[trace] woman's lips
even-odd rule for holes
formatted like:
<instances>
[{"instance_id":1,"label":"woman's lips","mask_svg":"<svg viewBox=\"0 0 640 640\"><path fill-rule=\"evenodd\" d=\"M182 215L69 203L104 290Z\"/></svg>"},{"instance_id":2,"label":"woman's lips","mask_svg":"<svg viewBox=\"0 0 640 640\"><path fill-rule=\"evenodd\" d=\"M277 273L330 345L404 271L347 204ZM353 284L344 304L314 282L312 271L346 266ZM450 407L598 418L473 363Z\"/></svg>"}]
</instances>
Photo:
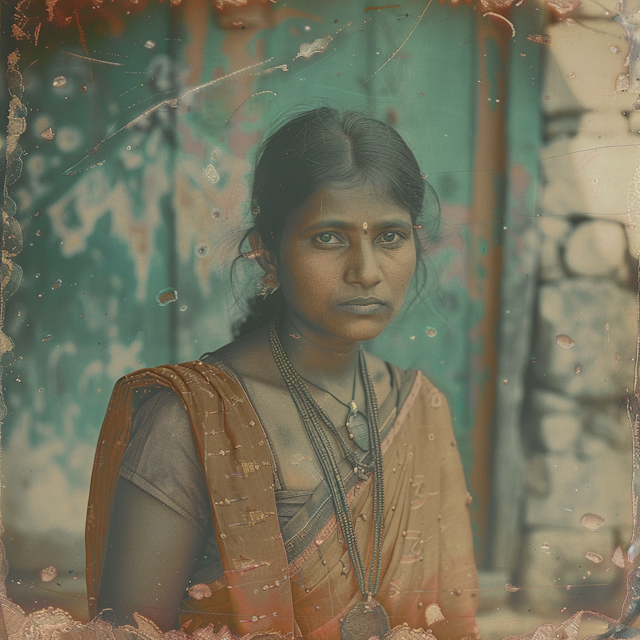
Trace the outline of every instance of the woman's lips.
<instances>
[{"instance_id":1,"label":"woman's lips","mask_svg":"<svg viewBox=\"0 0 640 640\"><path fill-rule=\"evenodd\" d=\"M344 302L337 305L338 308L344 311L361 315L369 315L379 313L385 309L386 305L382 300L375 298L356 298Z\"/></svg>"}]
</instances>

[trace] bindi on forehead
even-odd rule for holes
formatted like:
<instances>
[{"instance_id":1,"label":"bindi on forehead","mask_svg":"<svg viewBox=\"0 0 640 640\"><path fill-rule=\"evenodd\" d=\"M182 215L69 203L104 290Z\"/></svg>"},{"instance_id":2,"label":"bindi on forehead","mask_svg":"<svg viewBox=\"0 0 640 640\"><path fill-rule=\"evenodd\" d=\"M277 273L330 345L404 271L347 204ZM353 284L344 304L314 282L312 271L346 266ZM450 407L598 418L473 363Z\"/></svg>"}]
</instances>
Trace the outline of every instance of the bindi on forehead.
<instances>
[{"instance_id":1,"label":"bindi on forehead","mask_svg":"<svg viewBox=\"0 0 640 640\"><path fill-rule=\"evenodd\" d=\"M325 228L346 229L350 228L365 235L374 229L390 227L405 226L411 231L412 222L410 213L396 203L380 194L370 185L359 185L355 186L326 186L321 188L304 204L292 213L288 220L285 235L289 233L306 235Z\"/></svg>"}]
</instances>

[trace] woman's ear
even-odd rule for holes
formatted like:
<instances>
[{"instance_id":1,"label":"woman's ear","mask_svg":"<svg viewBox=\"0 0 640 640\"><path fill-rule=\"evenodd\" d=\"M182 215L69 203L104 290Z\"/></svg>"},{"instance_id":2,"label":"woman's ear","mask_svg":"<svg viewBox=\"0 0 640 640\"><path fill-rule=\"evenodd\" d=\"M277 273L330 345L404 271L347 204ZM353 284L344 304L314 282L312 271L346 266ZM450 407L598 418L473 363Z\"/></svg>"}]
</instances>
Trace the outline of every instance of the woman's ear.
<instances>
[{"instance_id":1,"label":"woman's ear","mask_svg":"<svg viewBox=\"0 0 640 640\"><path fill-rule=\"evenodd\" d=\"M257 231L252 231L249 235L249 241L251 248L256 260L267 276L277 279L277 261L271 252L265 247L261 237Z\"/></svg>"}]
</instances>

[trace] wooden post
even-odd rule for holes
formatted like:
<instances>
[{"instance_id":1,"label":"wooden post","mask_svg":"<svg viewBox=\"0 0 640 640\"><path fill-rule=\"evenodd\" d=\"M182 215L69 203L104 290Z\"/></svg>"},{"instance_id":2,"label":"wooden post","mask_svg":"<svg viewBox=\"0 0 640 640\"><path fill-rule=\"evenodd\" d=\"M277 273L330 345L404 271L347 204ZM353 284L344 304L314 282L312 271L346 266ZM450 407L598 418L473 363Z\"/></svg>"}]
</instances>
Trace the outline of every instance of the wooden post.
<instances>
[{"instance_id":1,"label":"wooden post","mask_svg":"<svg viewBox=\"0 0 640 640\"><path fill-rule=\"evenodd\" d=\"M480 78L477 109L477 132L475 158L474 196L470 214L470 248L468 262L469 292L473 301L481 301L482 317L470 330L471 352L471 381L474 392L473 410L475 415L472 434L473 462L471 473L471 486L479 505L472 512L472 522L478 538L484 543L486 537L489 501L491 492L490 477L492 427L495 411L498 355L497 332L500 314L500 286L503 260L502 233L504 214L504 182L506 158L505 119L505 103L508 66L508 44L511 33L501 21L483 16L478 3L478 30L479 72ZM483 560L483 544L477 551L479 565Z\"/></svg>"}]
</instances>

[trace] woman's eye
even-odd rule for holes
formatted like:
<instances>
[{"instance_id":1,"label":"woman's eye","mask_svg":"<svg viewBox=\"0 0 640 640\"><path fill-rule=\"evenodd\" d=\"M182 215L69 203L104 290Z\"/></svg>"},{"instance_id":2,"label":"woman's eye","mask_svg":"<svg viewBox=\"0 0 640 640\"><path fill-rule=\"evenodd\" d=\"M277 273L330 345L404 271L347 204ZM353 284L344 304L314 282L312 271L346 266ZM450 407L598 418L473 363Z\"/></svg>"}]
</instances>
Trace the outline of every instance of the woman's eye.
<instances>
[{"instance_id":1,"label":"woman's eye","mask_svg":"<svg viewBox=\"0 0 640 640\"><path fill-rule=\"evenodd\" d=\"M317 243L325 245L340 244L341 241L335 234L326 232L328 233L323 233L316 236L315 239Z\"/></svg>"},{"instance_id":2,"label":"woman's eye","mask_svg":"<svg viewBox=\"0 0 640 640\"><path fill-rule=\"evenodd\" d=\"M388 231L390 232L385 232L381 234L380 238L384 244L396 244L401 242L405 238L398 233L393 231Z\"/></svg>"}]
</instances>

